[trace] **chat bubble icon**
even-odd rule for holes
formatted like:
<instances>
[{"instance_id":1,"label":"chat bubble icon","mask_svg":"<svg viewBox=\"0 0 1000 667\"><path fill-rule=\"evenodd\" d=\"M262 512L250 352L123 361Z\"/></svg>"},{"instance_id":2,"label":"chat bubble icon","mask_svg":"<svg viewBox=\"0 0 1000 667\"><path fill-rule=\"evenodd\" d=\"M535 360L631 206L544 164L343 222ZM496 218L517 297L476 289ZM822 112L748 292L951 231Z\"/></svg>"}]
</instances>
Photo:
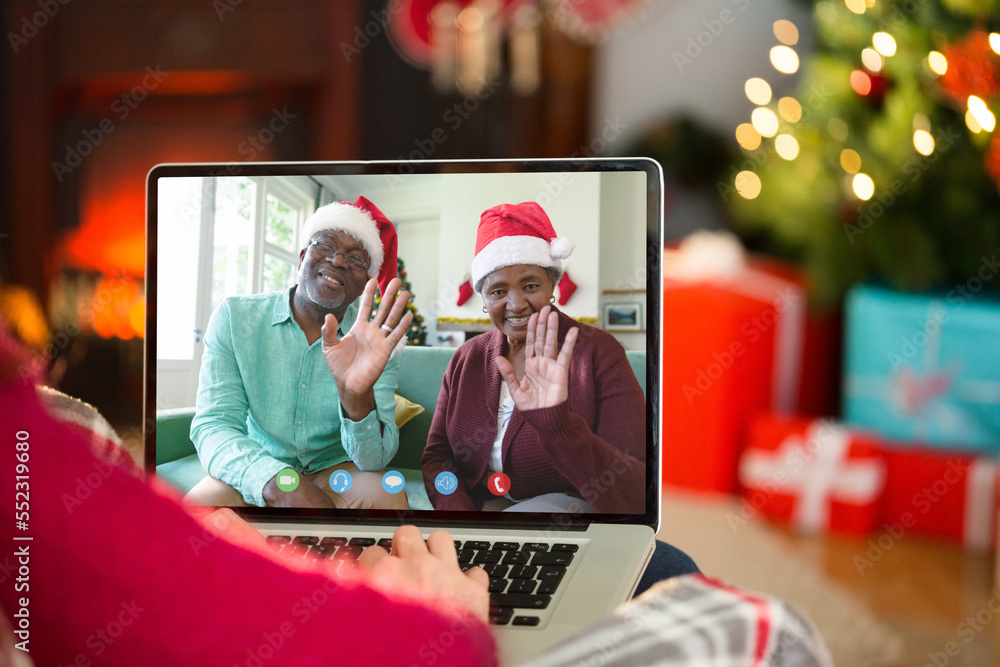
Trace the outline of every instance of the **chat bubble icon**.
<instances>
[{"instance_id":1,"label":"chat bubble icon","mask_svg":"<svg viewBox=\"0 0 1000 667\"><path fill-rule=\"evenodd\" d=\"M399 493L403 488L405 483L405 479L398 471L391 471L386 472L382 479L383 488L389 493Z\"/></svg>"}]
</instances>

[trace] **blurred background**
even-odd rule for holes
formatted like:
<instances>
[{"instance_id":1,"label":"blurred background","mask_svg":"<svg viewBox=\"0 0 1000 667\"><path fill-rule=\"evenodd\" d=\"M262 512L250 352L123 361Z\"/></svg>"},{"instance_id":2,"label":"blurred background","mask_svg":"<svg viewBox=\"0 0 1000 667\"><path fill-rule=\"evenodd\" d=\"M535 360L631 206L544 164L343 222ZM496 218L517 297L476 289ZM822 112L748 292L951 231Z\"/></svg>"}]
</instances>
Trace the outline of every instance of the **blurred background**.
<instances>
[{"instance_id":1,"label":"blurred background","mask_svg":"<svg viewBox=\"0 0 1000 667\"><path fill-rule=\"evenodd\" d=\"M0 320L35 351L36 369L50 384L96 405L129 440L140 436L144 330L144 178L151 166L161 162L652 155L664 166L666 227L664 314L664 480L681 494L667 504L672 517L698 517L710 507L723 534L695 539L697 520L669 538L712 565L722 539L747 536L738 523L770 518L760 536L781 543L763 559L792 557L829 585L831 580L860 605L824 624L841 664L998 664L991 600L1000 596L992 577L996 516L996 460L1000 445L1000 134L1000 5L990 0L384 0L180 0L152 4L127 0L15 0L5 4L0 111ZM723 557L715 574L741 580ZM851 615L873 632L870 651ZM783 471L796 451L804 464ZM814 617L824 605L805 601Z\"/></svg>"}]
</instances>

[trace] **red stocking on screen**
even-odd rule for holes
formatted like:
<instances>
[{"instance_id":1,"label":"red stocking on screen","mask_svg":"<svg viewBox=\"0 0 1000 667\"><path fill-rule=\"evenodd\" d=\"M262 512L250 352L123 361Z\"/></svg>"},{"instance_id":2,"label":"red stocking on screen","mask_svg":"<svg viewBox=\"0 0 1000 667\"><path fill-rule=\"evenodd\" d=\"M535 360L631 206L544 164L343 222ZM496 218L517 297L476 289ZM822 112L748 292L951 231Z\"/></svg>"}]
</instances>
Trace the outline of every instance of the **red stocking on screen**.
<instances>
[{"instance_id":1,"label":"red stocking on screen","mask_svg":"<svg viewBox=\"0 0 1000 667\"><path fill-rule=\"evenodd\" d=\"M569 300L578 287L576 283L571 280L568 271L563 273L562 277L558 284L559 293L558 302L559 306L564 306Z\"/></svg>"},{"instance_id":2,"label":"red stocking on screen","mask_svg":"<svg viewBox=\"0 0 1000 667\"><path fill-rule=\"evenodd\" d=\"M459 293L456 305L461 306L465 304L472 296L474 292L471 284L469 280L466 280L459 288Z\"/></svg>"}]
</instances>

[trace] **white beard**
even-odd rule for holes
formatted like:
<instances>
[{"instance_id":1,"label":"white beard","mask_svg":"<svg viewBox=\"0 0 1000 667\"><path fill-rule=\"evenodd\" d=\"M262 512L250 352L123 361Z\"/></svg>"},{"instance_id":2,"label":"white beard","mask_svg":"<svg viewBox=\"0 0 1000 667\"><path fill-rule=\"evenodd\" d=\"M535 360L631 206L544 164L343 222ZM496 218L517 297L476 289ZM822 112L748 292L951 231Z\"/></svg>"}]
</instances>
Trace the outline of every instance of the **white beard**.
<instances>
[{"instance_id":1,"label":"white beard","mask_svg":"<svg viewBox=\"0 0 1000 667\"><path fill-rule=\"evenodd\" d=\"M336 310L342 307L346 299L346 286L341 286L342 291L340 297L328 296L326 292L321 292L319 288L318 284L324 280L321 276L313 275L309 275L307 267L303 267L299 275L299 288L303 290L304 297L323 308L330 310Z\"/></svg>"}]
</instances>

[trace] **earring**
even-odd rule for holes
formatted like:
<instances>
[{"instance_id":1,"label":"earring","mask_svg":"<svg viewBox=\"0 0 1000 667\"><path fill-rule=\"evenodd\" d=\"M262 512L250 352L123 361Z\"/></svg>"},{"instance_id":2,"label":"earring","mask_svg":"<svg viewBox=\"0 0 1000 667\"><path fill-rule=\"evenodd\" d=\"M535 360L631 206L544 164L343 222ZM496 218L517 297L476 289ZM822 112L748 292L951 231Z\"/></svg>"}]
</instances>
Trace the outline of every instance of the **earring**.
<instances>
[{"instance_id":1,"label":"earring","mask_svg":"<svg viewBox=\"0 0 1000 667\"><path fill-rule=\"evenodd\" d=\"M555 296L553 295L550 299L550 304L554 304L555 302Z\"/></svg>"},{"instance_id":2,"label":"earring","mask_svg":"<svg viewBox=\"0 0 1000 667\"><path fill-rule=\"evenodd\" d=\"M484 305L482 309L483 313L487 313L488 312L485 306Z\"/></svg>"}]
</instances>

